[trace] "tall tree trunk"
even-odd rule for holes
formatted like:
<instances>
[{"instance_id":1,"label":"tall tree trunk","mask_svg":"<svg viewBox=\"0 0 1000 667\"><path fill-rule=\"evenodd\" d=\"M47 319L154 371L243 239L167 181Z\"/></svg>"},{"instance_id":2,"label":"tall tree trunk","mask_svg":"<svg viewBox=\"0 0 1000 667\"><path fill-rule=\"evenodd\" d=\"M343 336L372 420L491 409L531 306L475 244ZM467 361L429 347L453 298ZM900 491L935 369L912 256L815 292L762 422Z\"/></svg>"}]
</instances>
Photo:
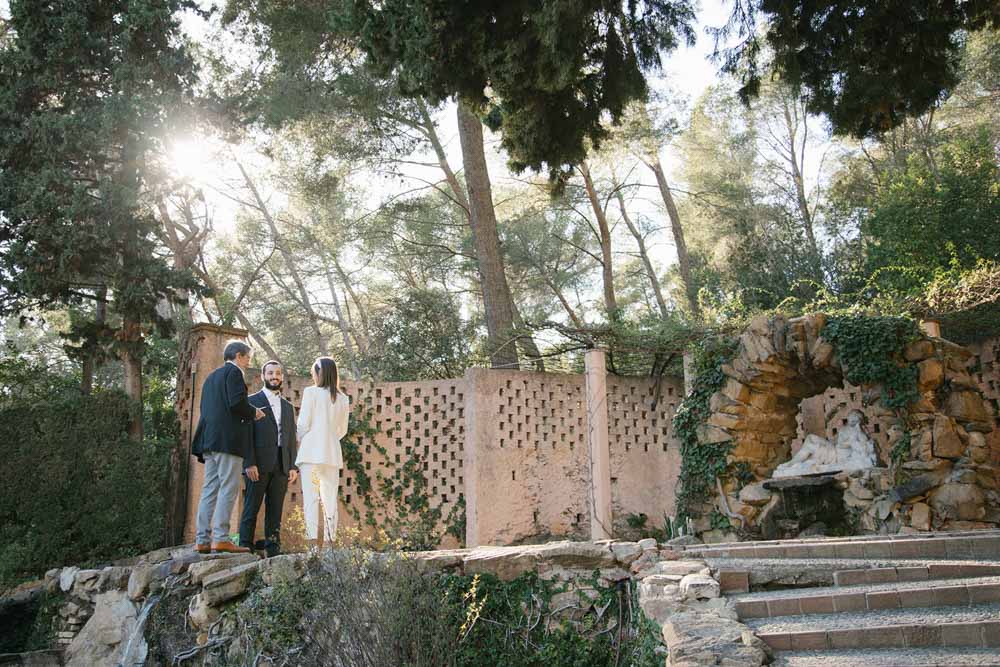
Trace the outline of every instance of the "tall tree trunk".
<instances>
[{"instance_id":1,"label":"tall tree trunk","mask_svg":"<svg viewBox=\"0 0 1000 667\"><path fill-rule=\"evenodd\" d=\"M692 274L690 260L678 210L659 159L654 157L646 164L655 175L660 193L667 212L678 258L678 264L689 311L694 319L701 319L700 307L697 296L697 291Z\"/></svg>"},{"instance_id":2,"label":"tall tree trunk","mask_svg":"<svg viewBox=\"0 0 1000 667\"><path fill-rule=\"evenodd\" d=\"M599 236L598 240L601 246L603 295L609 321L616 321L618 314L618 308L614 286L614 281L611 233L604 208L600 202L587 163L583 162L577 167L584 180L585 188L598 225Z\"/></svg>"},{"instance_id":3,"label":"tall tree trunk","mask_svg":"<svg viewBox=\"0 0 1000 667\"><path fill-rule=\"evenodd\" d=\"M669 313L662 291L659 279L649 256L644 237L629 216L619 185L615 183L616 196L618 200L624 222L636 241L643 266L650 281L661 317L667 318Z\"/></svg>"},{"instance_id":4,"label":"tall tree trunk","mask_svg":"<svg viewBox=\"0 0 1000 667\"><path fill-rule=\"evenodd\" d=\"M523 333L518 338L524 350L525 356L530 360L536 371L545 372L545 367L544 360L532 336L527 333L527 328L523 319L516 301L510 296L512 308L512 312L515 326Z\"/></svg>"},{"instance_id":5,"label":"tall tree trunk","mask_svg":"<svg viewBox=\"0 0 1000 667\"><path fill-rule=\"evenodd\" d=\"M418 106L424 126L418 128L428 139L434 151L441 169L458 205L464 209L467 216L471 216L471 212L468 198L457 177L450 166L443 146L437 133L435 124L423 99L418 97Z\"/></svg>"},{"instance_id":6,"label":"tall tree trunk","mask_svg":"<svg viewBox=\"0 0 1000 667\"><path fill-rule=\"evenodd\" d=\"M95 350L88 353L82 364L81 393L88 396L92 391L93 387L94 376L98 367L97 360L100 353ZM97 293L97 299L95 309L95 317L94 321L99 331L105 325L107 313L107 286L102 286Z\"/></svg>"},{"instance_id":7,"label":"tall tree trunk","mask_svg":"<svg viewBox=\"0 0 1000 667\"><path fill-rule=\"evenodd\" d=\"M513 308L503 263L490 183L485 155L481 122L462 102L458 103L458 126L470 207L470 223L480 277L491 358L491 365L495 368L518 368L518 357L515 341L511 335L513 328Z\"/></svg>"},{"instance_id":8,"label":"tall tree trunk","mask_svg":"<svg viewBox=\"0 0 1000 667\"><path fill-rule=\"evenodd\" d=\"M805 128L802 140L801 153L798 143L798 111L793 119L790 107L787 95L782 101L783 114L789 143L786 156L791 170L796 194L796 203L801 219L808 246L810 257L810 264L814 279L822 284L823 277L820 251L814 234L813 217L809 207L805 189L802 165L806 143Z\"/></svg>"},{"instance_id":9,"label":"tall tree trunk","mask_svg":"<svg viewBox=\"0 0 1000 667\"><path fill-rule=\"evenodd\" d=\"M466 193L449 163L432 118L423 99L418 99L418 106L423 123L421 130L429 140L434 151L440 167L451 190L456 204L463 209L471 224L471 207ZM537 370L544 371L544 362L541 358L537 345L530 333L527 333L519 309L508 288L508 297L513 316L514 323L520 330L525 331L519 338L527 356L534 359L534 364Z\"/></svg>"},{"instance_id":10,"label":"tall tree trunk","mask_svg":"<svg viewBox=\"0 0 1000 667\"><path fill-rule=\"evenodd\" d=\"M585 325L583 321L575 311L559 287L547 276L543 275L543 280L557 298L571 320L578 329L583 329Z\"/></svg>"},{"instance_id":11,"label":"tall tree trunk","mask_svg":"<svg viewBox=\"0 0 1000 667\"><path fill-rule=\"evenodd\" d=\"M342 336L343 342L352 370L354 378L356 381L361 379L361 372L358 364L357 355L351 337L350 327L344 315L332 276L329 270L324 271L331 296L332 302Z\"/></svg>"},{"instance_id":12,"label":"tall tree trunk","mask_svg":"<svg viewBox=\"0 0 1000 667\"><path fill-rule=\"evenodd\" d=\"M124 370L124 390L126 394L136 405L136 413L129 422L128 433L131 439L136 442L141 442L143 438L143 400L142 359L140 346L142 339L141 324L133 319L126 319L123 323L122 329L125 336L126 346L120 355Z\"/></svg>"},{"instance_id":13,"label":"tall tree trunk","mask_svg":"<svg viewBox=\"0 0 1000 667\"><path fill-rule=\"evenodd\" d=\"M361 321L361 327L363 331L359 332L357 327L352 326L356 340L360 339L362 348L368 348L370 337L370 328L366 310L352 286L350 278L340 263L337 255L333 252L331 259L335 270L343 286L346 293L355 304L355 308ZM345 306L348 312L348 319L350 319L350 311L349 304L345 297Z\"/></svg>"},{"instance_id":14,"label":"tall tree trunk","mask_svg":"<svg viewBox=\"0 0 1000 667\"><path fill-rule=\"evenodd\" d=\"M320 352L324 356L328 354L328 347L319 325L319 319L314 310L303 280L296 267L295 260L284 238L280 233L275 222L254 183L240 162L235 161L256 203L257 207L269 228L286 266L296 286L301 304L306 314L314 335L315 342Z\"/></svg>"}]
</instances>

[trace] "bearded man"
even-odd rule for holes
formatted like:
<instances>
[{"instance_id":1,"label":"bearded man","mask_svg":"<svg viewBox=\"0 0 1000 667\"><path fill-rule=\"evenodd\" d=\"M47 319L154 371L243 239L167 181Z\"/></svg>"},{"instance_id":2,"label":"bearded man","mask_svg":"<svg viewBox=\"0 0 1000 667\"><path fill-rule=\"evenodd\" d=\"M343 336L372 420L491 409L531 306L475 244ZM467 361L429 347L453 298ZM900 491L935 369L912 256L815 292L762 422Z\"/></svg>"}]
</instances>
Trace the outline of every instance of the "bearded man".
<instances>
[{"instance_id":1,"label":"bearded man","mask_svg":"<svg viewBox=\"0 0 1000 667\"><path fill-rule=\"evenodd\" d=\"M240 546L265 551L269 558L280 554L280 531L284 499L289 484L297 480L299 472L295 464L297 449L295 414L292 404L281 396L283 369L280 363L272 360L265 363L262 369L264 389L248 397L250 404L264 411L265 417L254 424L254 442L244 461L245 486L244 505L240 523ZM265 507L264 540L254 543L254 535L258 512L263 501Z\"/></svg>"}]
</instances>

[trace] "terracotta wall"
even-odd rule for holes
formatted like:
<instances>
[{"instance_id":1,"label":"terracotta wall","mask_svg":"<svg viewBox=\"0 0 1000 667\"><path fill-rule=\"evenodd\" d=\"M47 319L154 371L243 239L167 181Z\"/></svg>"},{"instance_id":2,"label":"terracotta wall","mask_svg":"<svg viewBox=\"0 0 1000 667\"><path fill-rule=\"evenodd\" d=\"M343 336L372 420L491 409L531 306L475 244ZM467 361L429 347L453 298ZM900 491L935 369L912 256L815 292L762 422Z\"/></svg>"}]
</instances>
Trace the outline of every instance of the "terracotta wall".
<instances>
[{"instance_id":1,"label":"terracotta wall","mask_svg":"<svg viewBox=\"0 0 1000 667\"><path fill-rule=\"evenodd\" d=\"M464 378L422 382L369 383L342 382L356 409L363 404L379 431L376 443L387 451L385 457L371 445L362 452L363 464L371 477L395 471L387 462L403 463L415 452L420 455L432 505L441 507L445 518L461 494L466 498L467 543L500 545L552 536L590 537L590 471L583 375L470 369ZM649 526L661 527L664 514L672 514L679 457L677 442L671 437L670 422L682 393L681 380L607 377L607 387L613 519L615 533L622 534L629 514L647 514ZM182 355L177 404L184 442L190 443L190 427L197 424L201 385L206 375L222 363L221 354L226 340L247 337L242 330L199 325L192 330ZM365 513L352 472L344 469L341 479L341 526L355 525L354 512ZM186 538L193 540L194 519L202 482L202 466L191 457ZM297 407L308 378L289 377L282 393ZM286 513L301 503L301 487L292 484L286 499ZM260 388L259 376L252 370L247 378L253 392ZM236 530L239 505L234 512L232 531ZM454 546L454 539L448 536L441 546Z\"/></svg>"},{"instance_id":2,"label":"terracotta wall","mask_svg":"<svg viewBox=\"0 0 1000 667\"><path fill-rule=\"evenodd\" d=\"M440 506L445 518L464 490L463 452L465 443L463 379L438 381L381 383L342 381L341 388L350 398L354 410L363 404L377 432L374 443L366 443L362 454L364 467L371 478L395 474L397 464L404 462L414 453L419 454L433 505ZM192 330L186 346L177 404L182 426L182 441L190 443L190 423L197 425L201 386L210 371L222 364L222 348L229 339L246 339L246 331L201 325ZM341 471L339 519L341 527L363 525L366 509L363 499L357 492L355 473L346 468ZM196 509L203 478L203 467L191 456L189 473L188 517L185 528L185 540L193 541ZM303 389L312 383L310 378L286 375L282 393L298 410ZM294 508L301 505L301 482L289 486L285 504L285 518ZM246 374L251 394L262 387L258 369L252 369ZM231 531L236 532L241 502L234 510ZM457 540L449 536L442 543L446 546L457 546ZM262 510L258 518L258 533L262 527L263 514ZM196 362L197 375L192 375L190 370Z\"/></svg>"}]
</instances>

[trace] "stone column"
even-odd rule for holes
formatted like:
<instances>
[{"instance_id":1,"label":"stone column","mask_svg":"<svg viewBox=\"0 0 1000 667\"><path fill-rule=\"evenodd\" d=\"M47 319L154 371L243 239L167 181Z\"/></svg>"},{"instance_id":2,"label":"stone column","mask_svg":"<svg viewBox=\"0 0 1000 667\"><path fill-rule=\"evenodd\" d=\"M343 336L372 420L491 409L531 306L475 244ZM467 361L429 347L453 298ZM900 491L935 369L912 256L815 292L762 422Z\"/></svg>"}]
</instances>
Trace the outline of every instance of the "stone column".
<instances>
[{"instance_id":1,"label":"stone column","mask_svg":"<svg viewBox=\"0 0 1000 667\"><path fill-rule=\"evenodd\" d=\"M694 355L690 350L685 350L682 355L683 385L684 383L684 397L690 395L693 390L696 378L694 364Z\"/></svg>"},{"instance_id":2,"label":"stone column","mask_svg":"<svg viewBox=\"0 0 1000 667\"><path fill-rule=\"evenodd\" d=\"M244 330L207 324L197 324L190 331L188 348L190 357L179 362L190 369L184 387L178 386L178 405L183 400L189 401L189 412L186 417L187 422L182 425L181 437L185 439L184 445L189 453L192 439L200 417L201 390L207 375L223 364L223 351L226 343L231 340L248 341L248 332ZM192 455L187 457L188 471L187 515L184 528L184 542L194 542L197 510L204 478L204 466ZM231 532L236 532L242 505L242 491L239 500L234 507L230 527Z\"/></svg>"},{"instance_id":3,"label":"stone column","mask_svg":"<svg viewBox=\"0 0 1000 667\"><path fill-rule=\"evenodd\" d=\"M464 376L464 400L465 436L463 465L465 485L464 491L466 506L466 530L465 541L467 548L482 545L482 538L480 534L479 507L480 488L484 484L489 485L489 480L480 480L482 448L489 446L490 420L495 417L489 413L486 397L490 390L487 385L489 378L487 370L478 368L468 368Z\"/></svg>"},{"instance_id":4,"label":"stone column","mask_svg":"<svg viewBox=\"0 0 1000 667\"><path fill-rule=\"evenodd\" d=\"M587 413L588 421L588 436L590 455L590 484L591 540L607 539L611 537L612 522L611 471L610 461L605 352L599 348L587 352L585 356Z\"/></svg>"},{"instance_id":5,"label":"stone column","mask_svg":"<svg viewBox=\"0 0 1000 667\"><path fill-rule=\"evenodd\" d=\"M936 320L922 320L919 325L922 332L926 335L932 337L941 337L941 331L940 322Z\"/></svg>"}]
</instances>

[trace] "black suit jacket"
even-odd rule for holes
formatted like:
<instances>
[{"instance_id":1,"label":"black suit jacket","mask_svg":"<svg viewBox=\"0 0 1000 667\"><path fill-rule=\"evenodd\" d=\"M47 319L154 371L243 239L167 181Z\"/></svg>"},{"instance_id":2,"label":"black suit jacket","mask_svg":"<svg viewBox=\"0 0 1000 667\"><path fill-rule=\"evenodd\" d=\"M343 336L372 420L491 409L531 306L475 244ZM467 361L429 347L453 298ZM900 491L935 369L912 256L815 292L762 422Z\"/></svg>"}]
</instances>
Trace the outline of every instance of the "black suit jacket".
<instances>
[{"instance_id":1,"label":"black suit jacket","mask_svg":"<svg viewBox=\"0 0 1000 667\"><path fill-rule=\"evenodd\" d=\"M245 468L256 465L260 473L268 473L280 470L287 471L293 469L297 452L295 412L291 403L283 398L280 399L281 411L281 427L282 435L280 468L278 459L279 449L278 427L265 391L261 390L248 398L252 406L261 408L268 416L254 423L254 444L245 460Z\"/></svg>"},{"instance_id":2,"label":"black suit jacket","mask_svg":"<svg viewBox=\"0 0 1000 667\"><path fill-rule=\"evenodd\" d=\"M192 453L204 462L203 454L208 452L227 453L245 458L252 449L253 423L256 411L247 399L247 389L242 371L235 364L227 363L210 373L203 384L200 408L200 418L192 443Z\"/></svg>"}]
</instances>

